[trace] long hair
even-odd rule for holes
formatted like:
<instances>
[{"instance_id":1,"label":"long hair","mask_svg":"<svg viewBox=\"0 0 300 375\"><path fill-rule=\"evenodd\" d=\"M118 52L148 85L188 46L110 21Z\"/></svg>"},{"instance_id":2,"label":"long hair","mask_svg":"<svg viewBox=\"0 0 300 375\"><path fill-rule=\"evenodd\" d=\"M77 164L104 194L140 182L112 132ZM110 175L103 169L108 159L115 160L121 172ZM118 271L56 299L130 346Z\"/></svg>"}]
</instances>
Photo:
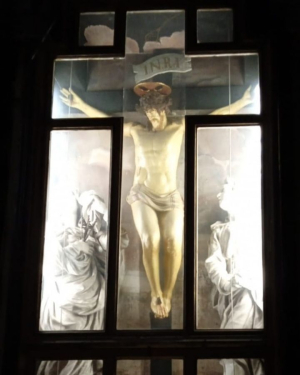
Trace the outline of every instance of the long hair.
<instances>
[{"instance_id":1,"label":"long hair","mask_svg":"<svg viewBox=\"0 0 300 375\"><path fill-rule=\"evenodd\" d=\"M136 110L139 112L144 113L148 110L156 109L159 112L165 111L167 116L170 112L170 108L169 108L172 104L172 100L169 96L163 95L156 91L149 91L151 92L147 93L140 98L140 104L136 106Z\"/></svg>"}]
</instances>

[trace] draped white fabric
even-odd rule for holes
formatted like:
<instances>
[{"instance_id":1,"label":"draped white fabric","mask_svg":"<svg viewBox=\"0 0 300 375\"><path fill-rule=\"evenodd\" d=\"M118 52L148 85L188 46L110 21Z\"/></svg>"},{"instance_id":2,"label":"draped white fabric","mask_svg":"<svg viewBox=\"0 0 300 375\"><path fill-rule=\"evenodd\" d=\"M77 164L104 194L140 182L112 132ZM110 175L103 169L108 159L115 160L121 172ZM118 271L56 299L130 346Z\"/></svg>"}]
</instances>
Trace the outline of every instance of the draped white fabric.
<instances>
[{"instance_id":1,"label":"draped white fabric","mask_svg":"<svg viewBox=\"0 0 300 375\"><path fill-rule=\"evenodd\" d=\"M89 375L102 375L103 362L100 360L70 360L68 361L45 361L41 362L37 375L84 375L82 374Z\"/></svg>"},{"instance_id":2,"label":"draped white fabric","mask_svg":"<svg viewBox=\"0 0 300 375\"><path fill-rule=\"evenodd\" d=\"M97 196L93 190L82 194L78 201L82 207L80 220L78 226L66 228L60 235L53 235L53 230L47 227L45 236L42 298L40 316L40 331L64 331L103 330L105 314L107 249L107 211L102 199ZM40 363L37 375L93 375L102 373L102 360L86 360L44 361ZM121 254L128 245L128 235L122 228L121 233ZM121 263L120 269L124 268Z\"/></svg>"},{"instance_id":3,"label":"draped white fabric","mask_svg":"<svg viewBox=\"0 0 300 375\"><path fill-rule=\"evenodd\" d=\"M213 301L213 305L218 311L221 321L220 328L227 329L259 329L263 328L262 294L262 273L258 271L261 266L261 262L257 262L256 266L244 260L253 258L257 259L255 254L257 250L255 244L248 243L242 240L244 231L242 227L231 221L226 223L217 222L211 226L212 232L209 245L209 255L205 263L206 268L210 278L214 284L212 293Z\"/></svg>"},{"instance_id":4,"label":"draped white fabric","mask_svg":"<svg viewBox=\"0 0 300 375\"><path fill-rule=\"evenodd\" d=\"M105 295L105 277L106 251L100 244L94 247L94 251L86 253L80 249L80 239L70 243L66 237L71 237L66 234L72 234L76 237L80 238L81 230L78 228L68 228L63 235L55 241L46 239L44 252L45 262L49 271L47 275L44 275L44 286L42 303L41 307L40 326L43 331L70 330L102 330L103 326Z\"/></svg>"},{"instance_id":5,"label":"draped white fabric","mask_svg":"<svg viewBox=\"0 0 300 375\"><path fill-rule=\"evenodd\" d=\"M223 359L219 362L223 367L223 375L264 375L265 373L264 368L263 361L259 359Z\"/></svg>"}]
</instances>

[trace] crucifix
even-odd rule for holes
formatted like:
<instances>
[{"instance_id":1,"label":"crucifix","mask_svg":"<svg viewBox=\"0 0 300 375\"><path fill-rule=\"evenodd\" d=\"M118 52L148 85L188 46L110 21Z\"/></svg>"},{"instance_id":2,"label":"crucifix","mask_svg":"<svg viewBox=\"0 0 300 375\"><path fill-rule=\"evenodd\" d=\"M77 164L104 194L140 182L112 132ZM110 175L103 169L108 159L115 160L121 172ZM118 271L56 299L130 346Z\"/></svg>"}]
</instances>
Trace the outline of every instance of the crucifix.
<instances>
[{"instance_id":1,"label":"crucifix","mask_svg":"<svg viewBox=\"0 0 300 375\"><path fill-rule=\"evenodd\" d=\"M143 252L143 262L151 291L151 299L150 306L155 318L160 319L167 318L171 310L172 295L181 263L182 254L183 232L184 205L177 187L176 178L179 156L184 134L184 118L176 118L169 116L170 111L172 87L161 82L145 81L135 85L133 89L139 100L140 104L138 110L144 112L148 120L147 126L138 123L124 122L124 137L132 137L135 148L135 172L133 185L127 197L127 201L131 206L135 226L140 238ZM94 108L84 101L72 90L63 88L61 92L61 99L64 104L78 109L90 117L107 117L107 114ZM211 114L233 114L252 102L249 87L241 98L233 104L214 110ZM160 264L159 251L161 239L163 244L163 264ZM160 271L163 267L164 283L163 286L160 279Z\"/></svg>"},{"instance_id":2,"label":"crucifix","mask_svg":"<svg viewBox=\"0 0 300 375\"><path fill-rule=\"evenodd\" d=\"M183 320L182 264L184 223L183 164L189 169L188 163L183 163L185 128L185 114L235 114L254 101L249 87L255 67L251 58L240 61L238 55L212 55L186 56L183 51L184 27L175 23L178 11L127 12L126 51L124 58L101 57L60 59L55 60L53 118L60 118L61 107L72 118L72 112L77 112L76 117L104 118L113 116L124 117L121 202L122 224L128 230L130 247L126 255L119 253L119 292L117 306L117 329L181 329ZM77 133L66 163L70 170L77 171L84 184L79 184L78 191L82 191L82 185L103 185L103 177L97 166L107 170L107 182L110 174L111 147L102 134L94 135L93 142L98 136L102 143L86 142L83 136ZM97 229L96 218L102 219L103 210L96 209L104 197L93 194L93 204L89 200L86 209L82 209L81 228L82 237L77 244L80 259L85 267L85 254L91 258L99 255L86 243L95 237L105 251L108 221ZM82 277L75 279L74 295L80 295L80 302L89 304L88 288L94 297L99 318L93 330L103 330L106 310L105 305L111 291L105 289L106 265L106 256L99 258L102 268L103 283L94 294L96 283L88 276L89 288L82 281ZM173 360L150 356L150 374L155 375L168 375L182 372ZM102 372L102 360L96 361L78 360L76 364L68 360L66 366L76 366L83 375L97 371ZM60 315L56 330L71 329L70 320ZM76 323L84 319L93 321L94 308L91 313L74 314ZM134 33L130 34L130 19L134 16L144 18L134 25ZM53 306L58 306L57 312L63 311L62 298L53 298ZM113 97L122 97L123 109L114 107ZM43 367L59 369L59 365L46 360ZM61 150L70 150L70 142L59 143ZM68 299L70 290L67 280L62 289ZM87 272L89 276L100 276L99 267L92 272ZM207 146L200 150L204 156L210 155ZM108 26L96 25L97 30L109 30ZM201 253L196 246L185 251ZM109 200L109 186L105 191L105 201ZM126 261L126 274L123 279L122 266ZM114 148L112 161L121 150ZM79 329L87 330L90 326L78 324ZM199 207L206 207L197 194ZM77 203L72 218L78 218ZM68 208L65 202L61 206L63 213ZM64 269L52 280L56 283ZM107 132L111 134L115 129L113 124ZM61 247L61 253L67 254L66 247ZM192 155L199 164L199 154ZM207 99L206 93L213 99L211 104ZM154 28L154 23L162 24L158 29ZM63 164L57 152L58 164ZM222 142L218 142L217 149L222 148ZM85 146L84 152L79 150L81 145ZM184 93L188 93L185 106ZM205 173L199 172L198 176L204 177ZM49 317L53 320L57 317L53 314ZM75 304L69 303L72 311ZM159 33L167 26L165 33ZM200 302L205 306L205 298ZM191 287L190 279L186 286ZM190 125L199 127L199 123ZM67 185L73 187L76 182ZM82 133L89 133L86 128ZM200 316L198 309L195 315ZM230 97L233 90L234 98ZM70 153L73 159L69 160Z\"/></svg>"},{"instance_id":3,"label":"crucifix","mask_svg":"<svg viewBox=\"0 0 300 375\"><path fill-rule=\"evenodd\" d=\"M183 200L177 185L177 170L185 131L184 107L180 115L175 113L171 98L174 97L174 91L185 91L186 82L195 81L195 86L205 86L209 80L216 86L224 86L240 82L223 81L209 64L205 65L206 72L202 73L203 65L192 69L191 58L184 55L184 17L181 11L165 12L128 12L127 19L124 88L124 99L133 98L140 103L136 106L144 121L133 121L128 119L126 104L123 104L124 128L124 136L133 139L135 158L135 169L133 182L126 199L131 208L134 223L142 248L142 260L151 292L150 308L153 315L153 321L163 320L169 317L172 307L172 298L182 259L184 208ZM61 87L61 102L70 108L75 108L89 117L109 117L108 111L98 109L84 100L72 88L68 89ZM209 114L235 114L254 101L249 88L235 102L229 101L229 105L214 110ZM98 68L100 87L102 82L117 81L118 73L111 70L109 72ZM235 76L231 71L232 67L225 64L221 69L223 76ZM159 37L163 32L167 33L169 27L168 36ZM186 81L180 78L190 74ZM166 77L172 77L171 84ZM120 83L116 84L120 89Z\"/></svg>"}]
</instances>

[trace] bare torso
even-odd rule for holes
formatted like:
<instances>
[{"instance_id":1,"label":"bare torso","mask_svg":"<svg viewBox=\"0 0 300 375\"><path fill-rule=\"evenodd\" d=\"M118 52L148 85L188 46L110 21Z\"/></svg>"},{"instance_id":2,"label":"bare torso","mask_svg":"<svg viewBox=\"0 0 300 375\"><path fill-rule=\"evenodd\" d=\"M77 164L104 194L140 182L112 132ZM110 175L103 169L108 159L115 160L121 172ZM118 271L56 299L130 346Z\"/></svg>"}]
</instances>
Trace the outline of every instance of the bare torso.
<instances>
[{"instance_id":1,"label":"bare torso","mask_svg":"<svg viewBox=\"0 0 300 375\"><path fill-rule=\"evenodd\" d=\"M143 184L157 194L167 194L177 189L176 181L177 177L177 170L182 141L184 132L184 128L183 124L171 123L163 130L155 132L148 129L140 125L132 126L130 133L134 141L135 147L135 161L136 167L134 179L134 184Z\"/></svg>"}]
</instances>

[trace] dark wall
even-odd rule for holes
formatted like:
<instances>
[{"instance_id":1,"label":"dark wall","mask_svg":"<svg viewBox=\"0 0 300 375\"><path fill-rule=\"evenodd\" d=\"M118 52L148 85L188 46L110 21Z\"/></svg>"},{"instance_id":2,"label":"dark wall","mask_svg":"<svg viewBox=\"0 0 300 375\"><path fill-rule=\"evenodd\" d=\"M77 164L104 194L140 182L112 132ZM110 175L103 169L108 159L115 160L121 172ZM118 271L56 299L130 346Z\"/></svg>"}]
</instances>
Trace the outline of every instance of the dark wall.
<instances>
[{"instance_id":1,"label":"dark wall","mask_svg":"<svg viewBox=\"0 0 300 375\"><path fill-rule=\"evenodd\" d=\"M279 109L278 113L280 128L280 148L281 178L281 190L282 226L283 243L281 248L283 261L279 269L281 282L278 287L278 294L282 296L282 311L281 322L283 361L283 373L295 373L295 365L293 359L297 356L296 347L293 343L298 339L300 331L299 320L300 295L299 290L300 282L299 273L300 261L298 241L296 239L299 222L298 210L299 204L297 197L299 190L299 169L298 165L300 156L296 133L299 122L298 106L299 100L299 86L300 46L299 1L280 1L272 19L273 42L277 72L276 77L278 81L278 99Z\"/></svg>"},{"instance_id":2,"label":"dark wall","mask_svg":"<svg viewBox=\"0 0 300 375\"><path fill-rule=\"evenodd\" d=\"M15 374L17 370L17 361L20 342L20 314L22 303L22 287L23 281L30 271L24 269L25 254L24 249L24 241L27 222L24 207L25 199L24 184L30 174L26 161L27 141L30 136L28 131L33 109L30 105L34 93L33 78L35 67L35 56L58 14L59 8L58 1L8 1L2 2L0 12L1 36L1 84L3 85L1 105L1 198L0 202L1 216L0 289L1 298L0 307L0 373L7 374Z\"/></svg>"},{"instance_id":3,"label":"dark wall","mask_svg":"<svg viewBox=\"0 0 300 375\"><path fill-rule=\"evenodd\" d=\"M35 69L36 56L45 40L59 40L59 32L55 26L55 22L59 17L63 1L53 0L36 1L23 0L11 2L10 9L1 10L2 40L2 74L4 102L1 106L2 111L1 178L2 195L1 206L2 251L0 257L1 283L0 338L3 343L0 354L5 360L0 364L3 374L14 374L16 370L16 361L20 340L20 313L22 306L22 292L21 285L29 270L24 269L24 253L20 239L25 235L26 221L26 213L23 209L25 201L23 186L31 172L26 163L26 142L30 134L27 130L34 111L30 99L34 94L33 80ZM298 118L300 49L299 0L284 0L262 1L246 0L244 8L245 17L244 30L247 39L269 37L272 42L272 49L274 65L273 78L277 92L278 115L280 127L281 200L277 203L282 211L282 239L280 261L276 268L278 282L276 286L280 301L280 321L282 373L294 373L288 371L288 367L292 367L296 357L296 348L291 341L299 333L299 308L300 262L296 237L297 233L296 216L298 201L296 195L299 185L299 178L296 167L300 158L296 135L296 128L299 122Z\"/></svg>"}]
</instances>

